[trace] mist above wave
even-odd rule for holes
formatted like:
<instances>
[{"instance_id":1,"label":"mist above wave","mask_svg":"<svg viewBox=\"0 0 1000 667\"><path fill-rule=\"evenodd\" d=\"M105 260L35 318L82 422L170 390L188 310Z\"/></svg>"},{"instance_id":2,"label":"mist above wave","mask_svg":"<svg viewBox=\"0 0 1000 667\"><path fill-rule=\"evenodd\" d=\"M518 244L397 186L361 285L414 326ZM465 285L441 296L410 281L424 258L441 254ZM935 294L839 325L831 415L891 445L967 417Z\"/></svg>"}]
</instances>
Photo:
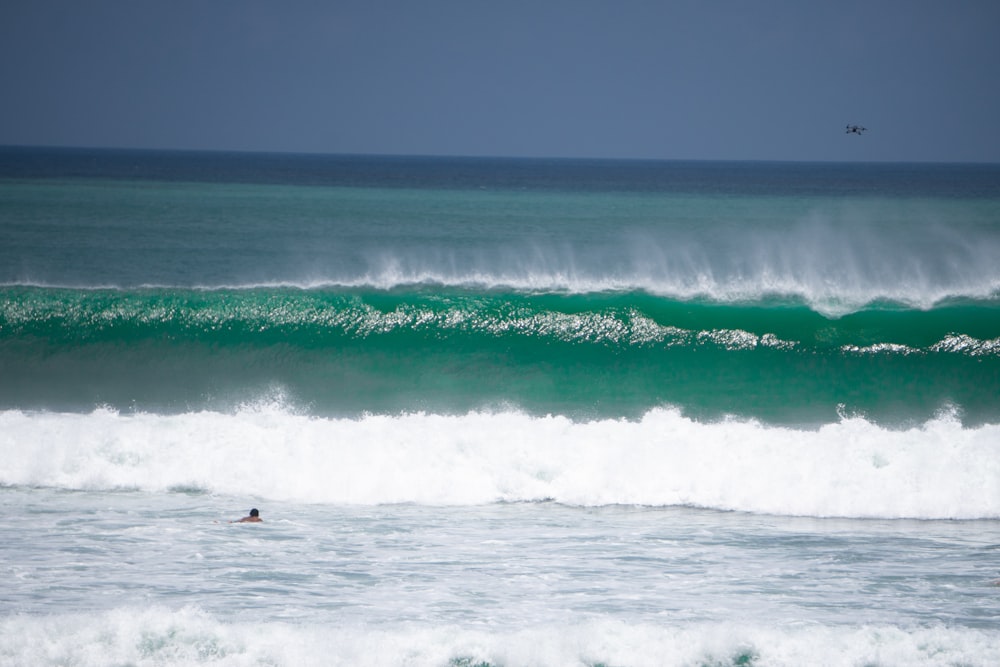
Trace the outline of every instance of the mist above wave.
<instances>
[{"instance_id":1,"label":"mist above wave","mask_svg":"<svg viewBox=\"0 0 1000 667\"><path fill-rule=\"evenodd\" d=\"M539 292L645 292L670 298L738 302L784 297L836 316L882 300L925 309L950 298L996 299L1000 293L998 205L994 198L926 197L916 189L909 197L755 195L719 193L498 192L371 188L232 191L225 187L192 189L182 184L166 184L141 192L148 205L140 218L128 204L136 195L132 188L73 191L65 196L82 199L69 220L64 209L49 210L53 193L43 188L31 194L23 219L12 216L10 242L0 245L0 284L77 286L242 288L259 286L397 288L429 285Z\"/></svg>"},{"instance_id":2,"label":"mist above wave","mask_svg":"<svg viewBox=\"0 0 1000 667\"><path fill-rule=\"evenodd\" d=\"M612 291L640 291L681 299L701 299L723 302L754 302L769 298L792 298L827 314L840 314L883 300L926 309L951 297L994 298L1000 293L1000 235L953 228L943 221L914 219L916 210L879 217L870 211L838 214L814 212L785 225L765 220L730 218L626 227L609 236L595 231L589 239L532 238L503 242L490 247L390 249L366 252L362 274L344 279L343 284L386 288L425 284L580 293ZM755 214L766 218L766 210Z\"/></svg>"}]
</instances>

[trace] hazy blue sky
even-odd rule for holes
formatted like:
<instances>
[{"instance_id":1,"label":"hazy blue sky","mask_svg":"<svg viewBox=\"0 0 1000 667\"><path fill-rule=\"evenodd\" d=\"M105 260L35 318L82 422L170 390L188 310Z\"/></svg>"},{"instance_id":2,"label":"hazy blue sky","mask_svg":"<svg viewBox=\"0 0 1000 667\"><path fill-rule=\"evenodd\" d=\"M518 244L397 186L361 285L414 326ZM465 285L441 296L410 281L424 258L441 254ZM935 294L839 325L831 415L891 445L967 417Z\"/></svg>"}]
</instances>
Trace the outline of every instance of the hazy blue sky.
<instances>
[{"instance_id":1,"label":"hazy blue sky","mask_svg":"<svg viewBox=\"0 0 1000 667\"><path fill-rule=\"evenodd\" d=\"M714 159L1000 161L1000 0L752 0L568 1L386 0L4 0L0 5L0 144L222 149L306 152ZM863 124L871 130L862 136L844 134L845 123Z\"/></svg>"}]
</instances>

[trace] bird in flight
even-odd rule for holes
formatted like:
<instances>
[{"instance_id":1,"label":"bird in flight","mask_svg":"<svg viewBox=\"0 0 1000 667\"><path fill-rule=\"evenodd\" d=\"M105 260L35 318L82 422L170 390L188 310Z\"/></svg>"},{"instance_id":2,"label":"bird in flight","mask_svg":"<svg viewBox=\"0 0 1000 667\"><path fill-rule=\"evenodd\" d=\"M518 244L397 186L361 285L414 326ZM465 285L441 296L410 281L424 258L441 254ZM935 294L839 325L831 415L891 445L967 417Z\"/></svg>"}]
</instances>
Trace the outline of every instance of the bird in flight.
<instances>
[{"instance_id":1,"label":"bird in flight","mask_svg":"<svg viewBox=\"0 0 1000 667\"><path fill-rule=\"evenodd\" d=\"M846 133L854 133L860 135L868 129L862 126L854 125L846 125Z\"/></svg>"}]
</instances>

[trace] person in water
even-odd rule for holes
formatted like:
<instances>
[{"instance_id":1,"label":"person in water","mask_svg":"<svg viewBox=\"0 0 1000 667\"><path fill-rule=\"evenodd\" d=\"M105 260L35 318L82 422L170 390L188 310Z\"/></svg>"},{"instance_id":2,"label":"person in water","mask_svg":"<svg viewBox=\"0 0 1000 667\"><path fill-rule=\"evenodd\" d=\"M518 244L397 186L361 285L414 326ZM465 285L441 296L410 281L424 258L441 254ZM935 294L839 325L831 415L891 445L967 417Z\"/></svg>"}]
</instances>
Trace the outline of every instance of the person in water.
<instances>
[{"instance_id":1,"label":"person in water","mask_svg":"<svg viewBox=\"0 0 1000 667\"><path fill-rule=\"evenodd\" d=\"M250 510L249 515L240 519L236 521L231 521L231 523L256 522L262 522L262 520L259 516L259 510L254 508Z\"/></svg>"}]
</instances>

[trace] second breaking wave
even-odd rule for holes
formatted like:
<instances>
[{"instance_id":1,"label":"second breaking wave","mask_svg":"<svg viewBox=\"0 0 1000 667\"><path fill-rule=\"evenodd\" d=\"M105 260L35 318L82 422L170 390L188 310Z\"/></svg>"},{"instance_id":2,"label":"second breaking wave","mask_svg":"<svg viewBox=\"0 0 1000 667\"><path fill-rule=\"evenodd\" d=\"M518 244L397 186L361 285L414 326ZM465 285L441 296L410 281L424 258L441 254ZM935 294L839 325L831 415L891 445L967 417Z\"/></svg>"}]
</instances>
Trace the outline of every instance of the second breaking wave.
<instances>
[{"instance_id":1,"label":"second breaking wave","mask_svg":"<svg viewBox=\"0 0 1000 667\"><path fill-rule=\"evenodd\" d=\"M279 392L313 415L336 416L413 411L459 414L478 409L515 406L532 414L564 414L576 418L639 417L657 406L677 405L694 417L713 419L734 415L787 423L830 423L842 409L898 424L924 421L943 408L957 408L971 424L1000 421L1000 338L1000 307L993 301L958 301L925 311L888 304L838 318L828 318L799 303L778 300L736 304L672 300L644 293L551 294L438 289L360 290L243 289L239 290L146 289L129 290L11 287L3 289L0 313L0 361L7 381L0 387L0 407L88 411L97 406L175 413L203 409L228 410L263 394Z\"/></svg>"},{"instance_id":2,"label":"second breaking wave","mask_svg":"<svg viewBox=\"0 0 1000 667\"><path fill-rule=\"evenodd\" d=\"M793 302L761 302L743 305L677 301L641 293L554 294L483 292L435 289L392 291L265 289L227 290L83 290L17 287L5 289L0 316L0 358L7 380L0 391L2 407L88 411L97 405L172 413L203 409L228 410L263 394L279 392L310 413L332 417L419 410L453 415L484 408L516 406L533 414L562 413L576 418L637 417L658 406L677 405L693 416L712 419L733 415L790 423L829 423L841 409L897 423L927 420L941 408L958 408L970 422L995 422L1000 414L998 379L1000 311L993 302L957 302L927 311L887 305L832 320Z\"/></svg>"}]
</instances>

